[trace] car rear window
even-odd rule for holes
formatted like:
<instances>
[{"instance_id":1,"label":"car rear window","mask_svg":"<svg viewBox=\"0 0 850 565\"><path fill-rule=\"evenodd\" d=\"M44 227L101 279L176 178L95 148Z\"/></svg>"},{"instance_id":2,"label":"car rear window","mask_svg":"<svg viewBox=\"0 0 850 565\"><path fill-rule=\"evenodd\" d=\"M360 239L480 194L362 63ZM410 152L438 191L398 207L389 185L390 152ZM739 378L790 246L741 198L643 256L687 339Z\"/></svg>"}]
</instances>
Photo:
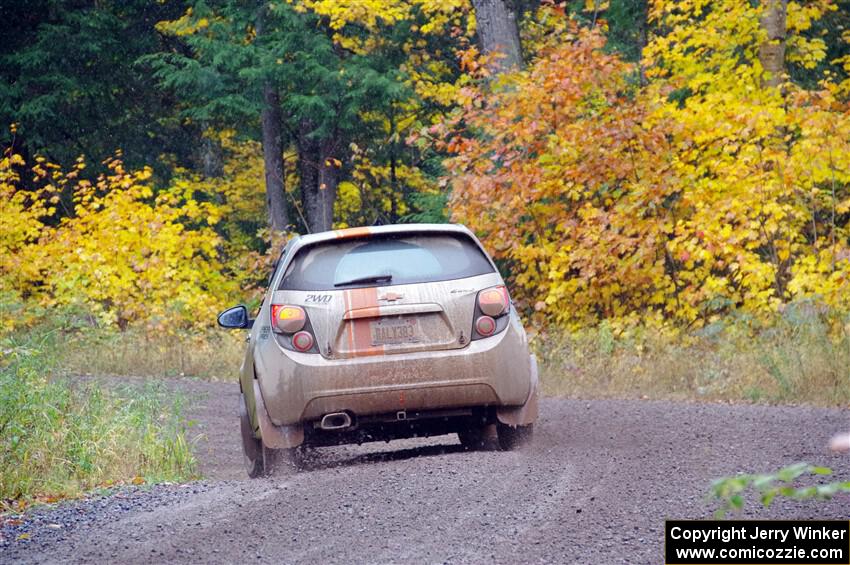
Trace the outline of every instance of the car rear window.
<instances>
[{"instance_id":1,"label":"car rear window","mask_svg":"<svg viewBox=\"0 0 850 565\"><path fill-rule=\"evenodd\" d=\"M418 234L402 236L378 236L367 239L343 240L333 240L304 248L294 258L284 274L279 290L326 290L442 281L470 277L494 272L493 267L477 245L468 237L461 234ZM380 279L360 282L350 282L370 278Z\"/></svg>"}]
</instances>

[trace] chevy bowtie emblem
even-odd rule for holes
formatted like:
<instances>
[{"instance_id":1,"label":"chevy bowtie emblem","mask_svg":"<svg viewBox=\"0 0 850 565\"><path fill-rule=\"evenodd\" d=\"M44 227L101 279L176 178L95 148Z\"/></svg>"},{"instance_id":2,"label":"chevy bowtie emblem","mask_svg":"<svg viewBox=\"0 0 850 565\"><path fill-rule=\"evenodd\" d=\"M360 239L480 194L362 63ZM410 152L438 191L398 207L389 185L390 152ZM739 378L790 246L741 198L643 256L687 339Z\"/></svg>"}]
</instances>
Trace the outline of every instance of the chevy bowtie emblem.
<instances>
[{"instance_id":1,"label":"chevy bowtie emblem","mask_svg":"<svg viewBox=\"0 0 850 565\"><path fill-rule=\"evenodd\" d=\"M403 298L403 295L390 292L379 298L379 300L384 301L388 301L392 302Z\"/></svg>"}]
</instances>

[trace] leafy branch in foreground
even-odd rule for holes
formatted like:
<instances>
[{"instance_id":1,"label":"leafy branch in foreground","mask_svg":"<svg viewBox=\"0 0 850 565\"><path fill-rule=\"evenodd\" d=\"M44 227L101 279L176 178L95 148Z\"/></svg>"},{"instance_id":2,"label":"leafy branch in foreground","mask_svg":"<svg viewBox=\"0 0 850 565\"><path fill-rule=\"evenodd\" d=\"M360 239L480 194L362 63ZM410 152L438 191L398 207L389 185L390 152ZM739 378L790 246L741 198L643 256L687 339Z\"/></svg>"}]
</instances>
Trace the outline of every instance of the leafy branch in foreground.
<instances>
[{"instance_id":1,"label":"leafy branch in foreground","mask_svg":"<svg viewBox=\"0 0 850 565\"><path fill-rule=\"evenodd\" d=\"M715 513L715 517L722 518L730 511L742 509L745 503L745 492L751 488L757 491L764 507L768 507L777 496L800 500L809 499L826 500L841 492L850 492L850 481L843 481L798 487L791 484L803 475L826 476L833 474L831 469L802 462L787 466L774 473L760 474L742 474L732 477L726 477L715 480L711 486L711 494L722 503Z\"/></svg>"}]
</instances>

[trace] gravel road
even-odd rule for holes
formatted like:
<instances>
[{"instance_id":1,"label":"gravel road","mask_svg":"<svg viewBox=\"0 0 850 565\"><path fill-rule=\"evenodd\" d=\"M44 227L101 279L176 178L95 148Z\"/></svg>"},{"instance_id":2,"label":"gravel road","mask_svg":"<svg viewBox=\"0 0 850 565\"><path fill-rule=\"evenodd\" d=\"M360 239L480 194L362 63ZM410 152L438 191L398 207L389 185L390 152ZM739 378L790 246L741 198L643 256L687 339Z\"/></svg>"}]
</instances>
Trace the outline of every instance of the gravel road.
<instances>
[{"instance_id":1,"label":"gravel road","mask_svg":"<svg viewBox=\"0 0 850 565\"><path fill-rule=\"evenodd\" d=\"M454 436L352 447L325 448L311 452L304 470L297 474L250 481L243 475L235 414L238 385L183 380L169 382L197 398L193 415L203 436L197 440L197 453L207 480L191 484L128 488L110 496L70 503L29 514L24 524L0 528L0 562L242 563L662 563L664 518L709 518L715 506L704 498L712 478L735 473L767 471L800 460L831 466L842 479L850 478L850 457L827 454L825 448L832 433L850 427L850 414L844 411L811 408L631 401L543 400L535 444L524 452L463 452ZM827 503L777 502L768 511L752 505L742 516L769 518L850 518L850 497L842 496ZM23 532L29 539L15 540Z\"/></svg>"}]
</instances>

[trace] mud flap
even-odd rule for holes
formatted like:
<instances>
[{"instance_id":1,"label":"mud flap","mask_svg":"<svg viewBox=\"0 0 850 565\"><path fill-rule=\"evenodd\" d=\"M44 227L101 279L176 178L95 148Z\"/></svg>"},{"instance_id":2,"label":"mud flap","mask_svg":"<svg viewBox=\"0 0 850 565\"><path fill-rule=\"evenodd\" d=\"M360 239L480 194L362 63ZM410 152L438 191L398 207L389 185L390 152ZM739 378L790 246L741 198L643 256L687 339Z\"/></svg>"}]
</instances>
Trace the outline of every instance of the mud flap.
<instances>
[{"instance_id":1,"label":"mud flap","mask_svg":"<svg viewBox=\"0 0 850 565\"><path fill-rule=\"evenodd\" d=\"M301 445L304 441L304 432L303 425L285 426L278 426L273 423L270 418L265 407L263 397L259 385L258 380L254 379L253 382L256 410L263 444L268 448L273 449L293 448Z\"/></svg>"},{"instance_id":2,"label":"mud flap","mask_svg":"<svg viewBox=\"0 0 850 565\"><path fill-rule=\"evenodd\" d=\"M529 425L535 422L538 417L539 383L536 357L532 354L530 358L531 387L527 398L524 404L520 406L499 407L496 412L498 421L502 423L513 427Z\"/></svg>"}]
</instances>

